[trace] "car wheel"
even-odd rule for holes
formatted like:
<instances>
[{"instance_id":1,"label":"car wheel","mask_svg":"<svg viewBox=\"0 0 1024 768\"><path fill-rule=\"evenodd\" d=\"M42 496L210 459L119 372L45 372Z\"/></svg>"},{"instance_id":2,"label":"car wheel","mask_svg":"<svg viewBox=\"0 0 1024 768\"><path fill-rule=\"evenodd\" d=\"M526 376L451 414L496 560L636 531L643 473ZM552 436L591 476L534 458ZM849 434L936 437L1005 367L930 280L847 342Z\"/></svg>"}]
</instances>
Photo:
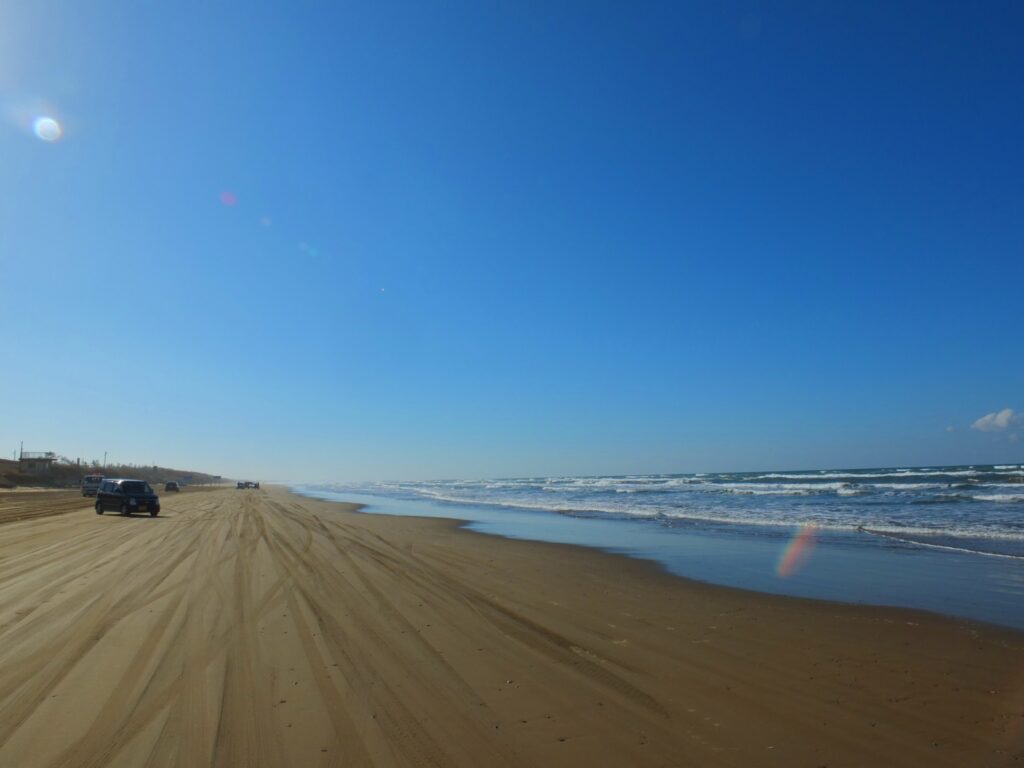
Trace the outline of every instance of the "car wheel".
<instances>
[{"instance_id":1,"label":"car wheel","mask_svg":"<svg viewBox=\"0 0 1024 768\"><path fill-rule=\"evenodd\" d=\"M155 517L158 516L158 510L154 509L149 512L151 517Z\"/></svg>"},{"instance_id":2,"label":"car wheel","mask_svg":"<svg viewBox=\"0 0 1024 768\"><path fill-rule=\"evenodd\" d=\"M127 504L122 504L120 511L121 516L130 516L130 510Z\"/></svg>"},{"instance_id":3,"label":"car wheel","mask_svg":"<svg viewBox=\"0 0 1024 768\"><path fill-rule=\"evenodd\" d=\"M102 504L100 503L102 502L97 501L95 505L95 508L96 514L102 515L104 513L104 509Z\"/></svg>"}]
</instances>

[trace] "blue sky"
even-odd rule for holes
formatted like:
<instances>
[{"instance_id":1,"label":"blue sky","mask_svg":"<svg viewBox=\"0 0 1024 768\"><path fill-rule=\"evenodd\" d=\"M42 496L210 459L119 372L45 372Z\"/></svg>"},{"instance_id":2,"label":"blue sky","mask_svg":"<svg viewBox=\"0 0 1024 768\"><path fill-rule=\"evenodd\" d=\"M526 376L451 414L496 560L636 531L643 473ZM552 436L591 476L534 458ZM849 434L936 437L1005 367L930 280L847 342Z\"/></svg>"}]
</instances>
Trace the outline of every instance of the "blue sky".
<instances>
[{"instance_id":1,"label":"blue sky","mask_svg":"<svg viewBox=\"0 0 1024 768\"><path fill-rule=\"evenodd\" d=\"M1024 14L1015 3L392 3L10 3L0 8L0 302L5 322L0 399L0 446L145 462L283 480L514 476L1024 461L1024 343L1023 48ZM60 121L60 140L42 141L31 127L39 115Z\"/></svg>"}]
</instances>

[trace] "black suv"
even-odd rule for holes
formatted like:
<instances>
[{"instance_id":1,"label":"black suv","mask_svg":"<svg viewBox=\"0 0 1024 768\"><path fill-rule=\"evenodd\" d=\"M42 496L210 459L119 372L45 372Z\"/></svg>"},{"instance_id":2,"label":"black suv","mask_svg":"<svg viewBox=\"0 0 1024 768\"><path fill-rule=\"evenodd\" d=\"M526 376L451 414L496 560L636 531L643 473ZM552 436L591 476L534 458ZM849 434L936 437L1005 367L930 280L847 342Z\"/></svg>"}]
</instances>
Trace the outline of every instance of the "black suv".
<instances>
[{"instance_id":1,"label":"black suv","mask_svg":"<svg viewBox=\"0 0 1024 768\"><path fill-rule=\"evenodd\" d=\"M129 516L136 512L148 512L153 518L159 514L160 506L159 498L146 481L127 479L104 479L100 485L95 506L96 514L102 514L108 509L117 510L121 515Z\"/></svg>"}]
</instances>

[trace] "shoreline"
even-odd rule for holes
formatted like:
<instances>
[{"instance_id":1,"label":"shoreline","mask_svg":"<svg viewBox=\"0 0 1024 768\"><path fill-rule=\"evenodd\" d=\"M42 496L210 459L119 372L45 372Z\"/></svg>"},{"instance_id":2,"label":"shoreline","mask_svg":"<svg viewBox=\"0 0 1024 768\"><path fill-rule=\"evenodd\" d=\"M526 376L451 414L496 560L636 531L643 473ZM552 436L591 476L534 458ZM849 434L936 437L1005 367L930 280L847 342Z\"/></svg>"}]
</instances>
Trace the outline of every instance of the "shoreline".
<instances>
[{"instance_id":1,"label":"shoreline","mask_svg":"<svg viewBox=\"0 0 1024 768\"><path fill-rule=\"evenodd\" d=\"M759 594L782 595L854 605L902 608L1024 631L1024 589L1020 560L976 552L954 550L854 531L817 529L790 572L781 573L781 563L802 529L778 527L760 528L737 524L712 526L667 526L652 520L563 515L554 512L479 505L471 502L444 503L429 499L409 499L292 485L289 490L303 498L355 502L366 506L366 514L460 520L469 531L518 540L539 541L582 546L593 550L656 562L671 574L689 580L750 591Z\"/></svg>"},{"instance_id":2,"label":"shoreline","mask_svg":"<svg viewBox=\"0 0 1024 768\"><path fill-rule=\"evenodd\" d=\"M873 708L913 701L917 696L882 695L889 685L888 675L878 675L884 647L898 659L891 674L913 678L915 671L904 666L912 662L905 654L923 654L925 662L947 683L957 676L957 666L967 662L975 668L982 657L991 663L996 647L1016 660L1024 649L1024 631L999 624L907 607L864 604L770 593L713 583L678 575L657 561L585 545L516 538L476 530L465 520L441 517L413 517L390 513L367 513L363 504L310 499L288 490L291 495L330 506L339 505L339 514L400 521L421 531L435 527L447 537L464 538L471 548L492 549L495 545L539 551L541 559L563 563L565 571L576 567L616 585L637 581L660 592L656 599L691 600L712 607L714 619L749 614L751 624L781 635L783 644L796 643L784 652L791 673L793 667L819 669L822 661L800 657L801 642L808 642L818 649L843 647L846 654L828 655L827 662L836 668L804 676L814 689L817 678L831 681L811 697L822 703L845 704L853 691L844 687L850 682L862 692L875 685L878 695L868 702L858 701L855 708L866 716L875 713L867 724L873 735L886 716ZM834 753L820 765L863 765L944 764L949 756L937 753L948 742L939 737L928 744L932 750L906 762L897 754L868 749L863 760L850 760ZM1009 737L988 760L964 757L959 764L1000 765L1024 759L1024 713L1000 716L1000 720L1017 720L1016 730L1000 729ZM769 744L764 754L748 763L756 765L800 765L773 753L781 747ZM991 679L993 687L974 690L991 697L1006 693L1007 678L996 672ZM710 644L713 633L726 629L724 623L708 624L704 637L688 639L690 645ZM769 699L768 689L790 693L799 686L792 678L787 685L778 679L762 690ZM1024 701L1024 675L1011 676L1013 695ZM744 650L736 658L748 653L757 658L760 653L747 645L757 643L752 636L738 639ZM971 686L960 679L949 688L958 694ZM736 674L722 670L723 678L737 680ZM847 721L843 727L855 732L858 724ZM639 602L655 599L646 589ZM782 650L777 647L760 658L764 660ZM933 689L942 685L937 679L929 683ZM888 749L899 752L899 746L890 742ZM938 701L928 701L924 707L934 708ZM966 711L957 715L957 720L966 720Z\"/></svg>"},{"instance_id":3,"label":"shoreline","mask_svg":"<svg viewBox=\"0 0 1024 768\"><path fill-rule=\"evenodd\" d=\"M577 551L585 555L596 554L643 565L652 568L655 573L684 584L689 588L704 588L736 593L750 599L792 601L822 607L853 609L893 614L892 621L907 621L915 616L950 623L959 627L975 628L1008 633L1024 642L1024 629L995 622L906 606L852 602L826 598L800 596L716 583L675 573L664 563L652 558L592 545L527 538L477 529L473 521L454 517L404 515L400 513L367 511L367 503L329 500L306 496L287 486L268 484L268 488L281 489L304 500L318 501L338 506L341 513L400 518L411 521L434 521L453 532L487 539L492 538L553 548L555 552L566 550Z\"/></svg>"},{"instance_id":4,"label":"shoreline","mask_svg":"<svg viewBox=\"0 0 1024 768\"><path fill-rule=\"evenodd\" d=\"M475 535L458 521L363 514L353 507L266 487L262 491L205 490L164 497L160 518L96 515L90 508L0 525L0 764L29 766L375 766L680 765L757 766L999 766L1024 758L1024 633L915 611L786 598L681 579L651 562L577 546Z\"/></svg>"}]
</instances>

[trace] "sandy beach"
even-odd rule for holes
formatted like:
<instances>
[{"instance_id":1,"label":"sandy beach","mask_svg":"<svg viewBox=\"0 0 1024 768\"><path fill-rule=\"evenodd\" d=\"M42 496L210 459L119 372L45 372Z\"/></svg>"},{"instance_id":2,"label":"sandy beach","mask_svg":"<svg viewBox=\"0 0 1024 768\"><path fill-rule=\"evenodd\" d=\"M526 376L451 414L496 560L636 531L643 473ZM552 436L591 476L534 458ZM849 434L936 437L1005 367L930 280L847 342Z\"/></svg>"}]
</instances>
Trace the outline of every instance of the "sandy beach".
<instances>
[{"instance_id":1,"label":"sandy beach","mask_svg":"<svg viewBox=\"0 0 1024 768\"><path fill-rule=\"evenodd\" d=\"M576 547L508 540L467 532L448 521L363 515L341 505L265 490L197 490L164 495L161 518L98 516L74 493L0 493L0 549L0 766L536 766L998 766L1024 759L1024 634L917 612L775 597L695 583L667 575L650 563Z\"/></svg>"}]
</instances>

